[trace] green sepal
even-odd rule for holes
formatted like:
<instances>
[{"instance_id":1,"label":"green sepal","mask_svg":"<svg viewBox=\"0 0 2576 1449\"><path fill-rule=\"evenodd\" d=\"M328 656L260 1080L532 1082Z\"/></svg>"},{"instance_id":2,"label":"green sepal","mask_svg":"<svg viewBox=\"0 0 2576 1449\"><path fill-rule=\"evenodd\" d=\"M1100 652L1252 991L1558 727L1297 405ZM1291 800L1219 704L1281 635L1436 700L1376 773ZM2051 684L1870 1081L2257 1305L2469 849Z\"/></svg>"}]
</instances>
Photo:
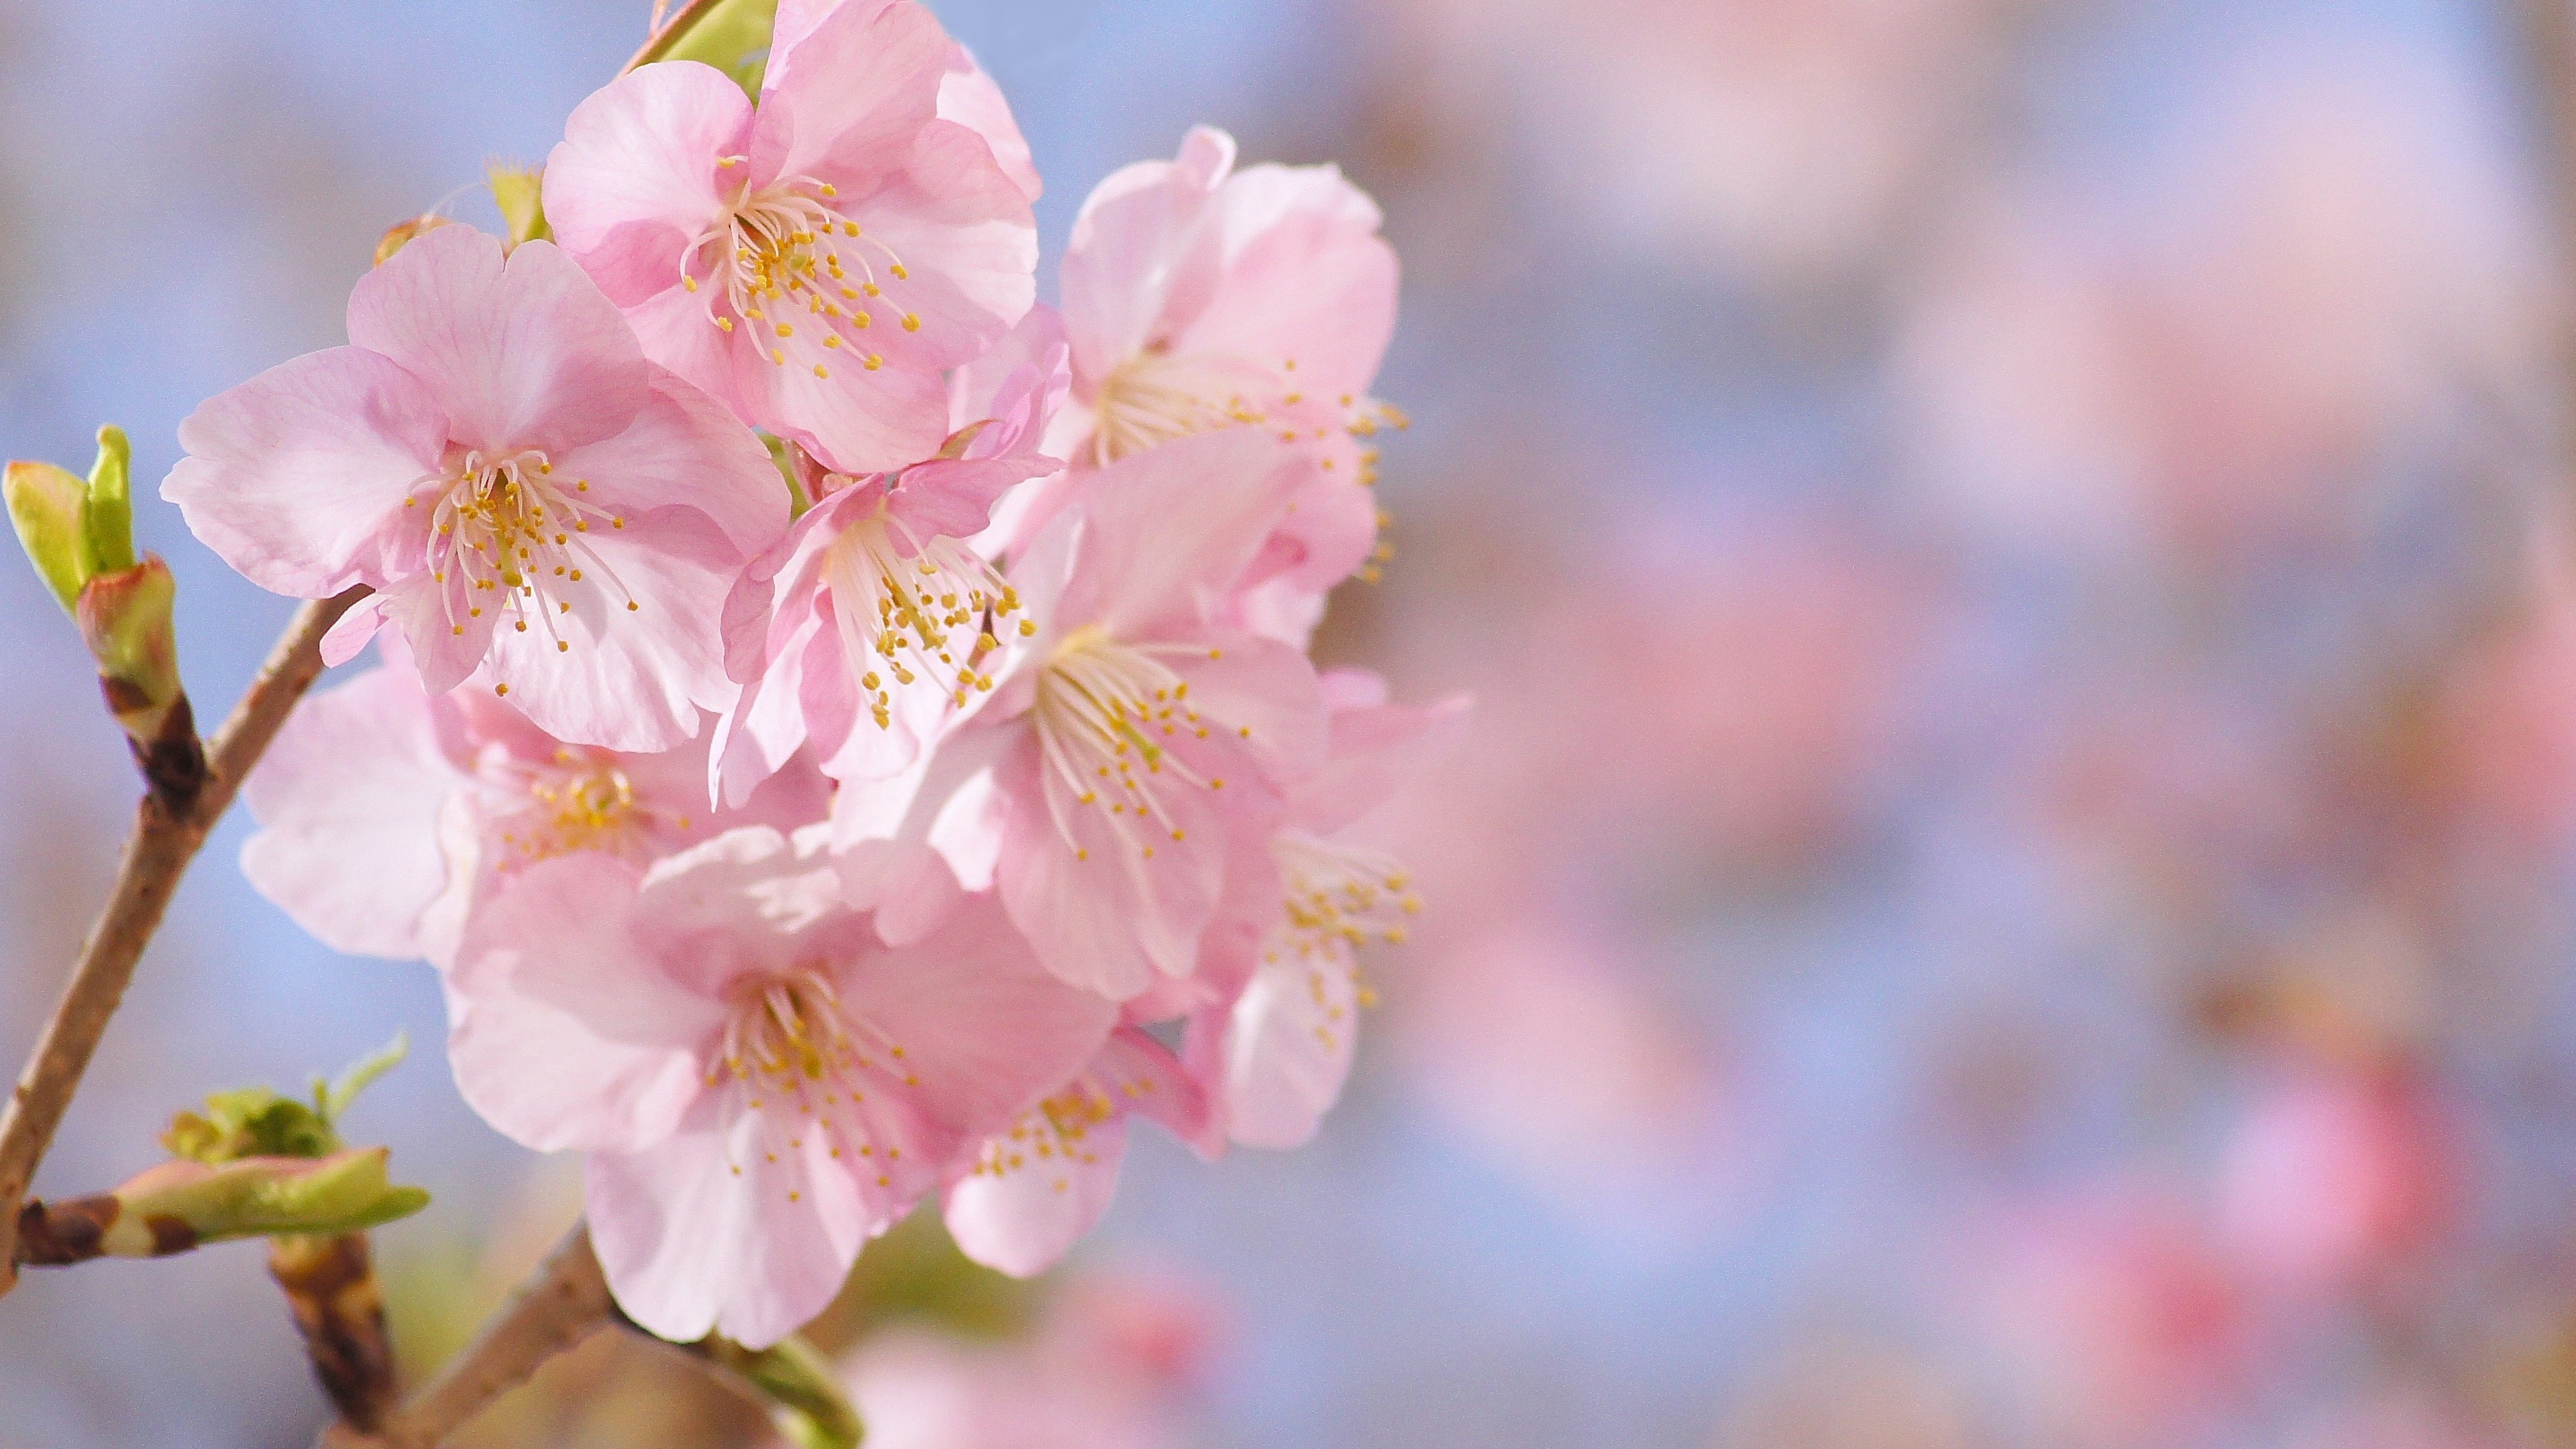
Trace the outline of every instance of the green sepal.
<instances>
[{"instance_id":1,"label":"green sepal","mask_svg":"<svg viewBox=\"0 0 2576 1449\"><path fill-rule=\"evenodd\" d=\"M796 1449L857 1449L864 1437L863 1422L821 1354L801 1336L791 1336L766 1349L752 1350L720 1336L711 1336L698 1346L711 1360L743 1380L767 1403L776 1430Z\"/></svg>"},{"instance_id":2,"label":"green sepal","mask_svg":"<svg viewBox=\"0 0 2576 1449\"><path fill-rule=\"evenodd\" d=\"M513 246L535 240L552 240L553 234L543 211L541 167L521 167L494 161L486 164L487 182L503 219L506 239Z\"/></svg>"}]
</instances>

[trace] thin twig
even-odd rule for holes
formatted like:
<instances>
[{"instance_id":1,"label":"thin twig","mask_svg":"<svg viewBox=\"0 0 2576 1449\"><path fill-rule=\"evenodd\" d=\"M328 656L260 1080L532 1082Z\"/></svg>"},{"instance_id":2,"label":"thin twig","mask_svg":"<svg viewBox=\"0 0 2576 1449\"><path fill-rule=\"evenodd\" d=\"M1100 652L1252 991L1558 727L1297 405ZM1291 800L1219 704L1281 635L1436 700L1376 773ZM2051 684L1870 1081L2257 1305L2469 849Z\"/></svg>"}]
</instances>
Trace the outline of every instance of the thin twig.
<instances>
[{"instance_id":1,"label":"thin twig","mask_svg":"<svg viewBox=\"0 0 2576 1449\"><path fill-rule=\"evenodd\" d=\"M320 672L319 640L368 590L358 587L302 607L206 752L210 773L189 809L175 814L154 794L141 801L114 886L0 1120L0 1295L15 1284L15 1240L21 1203L85 1070L186 867L294 706Z\"/></svg>"},{"instance_id":2,"label":"thin twig","mask_svg":"<svg viewBox=\"0 0 2576 1449\"><path fill-rule=\"evenodd\" d=\"M316 1449L431 1449L509 1390L528 1379L540 1365L609 1324L614 1307L585 1224L577 1224L536 1273L434 1381L392 1413L377 1432L368 1435L339 1422L327 1427L316 1441Z\"/></svg>"}]
</instances>

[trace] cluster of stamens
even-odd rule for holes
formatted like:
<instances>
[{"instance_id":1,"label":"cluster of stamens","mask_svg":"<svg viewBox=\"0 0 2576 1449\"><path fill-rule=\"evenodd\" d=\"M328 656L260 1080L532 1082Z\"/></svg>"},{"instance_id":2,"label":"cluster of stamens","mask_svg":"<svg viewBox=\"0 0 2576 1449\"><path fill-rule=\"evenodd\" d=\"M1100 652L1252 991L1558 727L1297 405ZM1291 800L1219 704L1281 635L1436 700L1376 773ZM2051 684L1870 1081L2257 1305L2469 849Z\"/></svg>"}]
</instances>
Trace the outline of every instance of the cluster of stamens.
<instances>
[{"instance_id":1,"label":"cluster of stamens","mask_svg":"<svg viewBox=\"0 0 2576 1449\"><path fill-rule=\"evenodd\" d=\"M900 1146L877 1144L863 1114L867 1087L880 1080L918 1085L900 1047L846 1013L824 969L819 964L788 972L751 974L734 986L733 1011L703 1081L711 1088L733 1081L745 1091L749 1111L764 1113L773 1106L794 1108L792 1119L767 1119L789 1152L802 1151L806 1133L819 1133L832 1160L853 1156L882 1166L901 1160ZM762 1150L774 1162L781 1144L773 1139ZM877 1185L890 1185L890 1174L880 1169ZM731 1173L741 1175L741 1163L730 1163ZM878 1037L872 1044L861 1042L861 1035Z\"/></svg>"},{"instance_id":2,"label":"cluster of stamens","mask_svg":"<svg viewBox=\"0 0 2576 1449\"><path fill-rule=\"evenodd\" d=\"M598 851L633 860L648 855L655 834L666 826L686 832L692 819L648 804L614 754L601 750L558 747L550 764L541 767L515 762L500 767L501 787L518 795L519 804L500 817L510 825L500 836L510 853L506 865L521 866L572 852Z\"/></svg>"},{"instance_id":3,"label":"cluster of stamens","mask_svg":"<svg viewBox=\"0 0 2576 1449\"><path fill-rule=\"evenodd\" d=\"M542 631L562 653L572 648L557 623L574 605L560 595L596 573L632 612L640 607L589 543L595 525L623 530L626 519L590 500L588 479L561 485L542 451L526 450L496 457L465 449L446 472L428 477L405 502L408 509L432 501L429 548L431 568L453 633L459 636L490 607L509 617L516 632Z\"/></svg>"},{"instance_id":4,"label":"cluster of stamens","mask_svg":"<svg viewBox=\"0 0 2576 1449\"><path fill-rule=\"evenodd\" d=\"M1302 972L1318 1019L1313 1029L1322 1044L1334 1047L1352 1012L1375 1005L1377 995L1361 976L1355 948L1373 941L1401 943L1406 937L1405 919L1419 911L1421 905L1400 865L1378 852L1331 844L1295 832L1276 837L1272 847L1285 887L1282 915L1264 942L1264 962L1269 968Z\"/></svg>"},{"instance_id":5,"label":"cluster of stamens","mask_svg":"<svg viewBox=\"0 0 2576 1449\"><path fill-rule=\"evenodd\" d=\"M825 380L845 362L871 372L885 366L882 353L864 348L862 335L883 320L912 333L922 329L922 318L887 299L880 279L907 280L909 273L898 253L837 209L834 185L792 176L753 193L746 182L731 206L691 240L678 261L682 286L691 293L710 291L705 313L709 323L730 336L743 329L774 365L806 367ZM718 162L729 170L748 159L733 155Z\"/></svg>"},{"instance_id":6,"label":"cluster of stamens","mask_svg":"<svg viewBox=\"0 0 2576 1449\"><path fill-rule=\"evenodd\" d=\"M1224 780L1202 775L1173 753L1172 744L1182 738L1207 740L1216 726L1188 703L1188 684L1156 655L1195 651L1195 646L1121 645L1093 625L1072 634L1059 645L1038 680L1034 717L1044 763L1069 789L1077 807L1105 808L1113 833L1147 860L1155 856L1157 840L1185 840L1161 793L1175 781L1183 788L1223 789ZM1065 818L1055 820L1059 833L1080 859L1089 858ZM1249 726L1234 731L1248 739Z\"/></svg>"},{"instance_id":7,"label":"cluster of stamens","mask_svg":"<svg viewBox=\"0 0 2576 1449\"><path fill-rule=\"evenodd\" d=\"M984 558L960 540L943 535L920 540L880 503L876 514L853 523L831 546L823 567L845 653L879 728L891 727L893 692L926 677L954 704L963 708L977 692L994 689L994 677L980 668L1001 646L1000 629L1014 626L1023 638L1036 633L1036 624L1024 617L1011 624L1022 605L1017 593Z\"/></svg>"},{"instance_id":8,"label":"cluster of stamens","mask_svg":"<svg viewBox=\"0 0 2576 1449\"><path fill-rule=\"evenodd\" d=\"M1071 1185L1065 1169L1098 1164L1100 1158L1089 1139L1095 1130L1116 1119L1124 1108L1118 1097L1141 1098L1157 1089L1152 1079L1141 1078L1116 1085L1102 1081L1096 1072L1085 1074L1023 1116L1004 1134L986 1142L970 1174L998 1178L1023 1170L1054 1171L1053 1190L1066 1193Z\"/></svg>"}]
</instances>

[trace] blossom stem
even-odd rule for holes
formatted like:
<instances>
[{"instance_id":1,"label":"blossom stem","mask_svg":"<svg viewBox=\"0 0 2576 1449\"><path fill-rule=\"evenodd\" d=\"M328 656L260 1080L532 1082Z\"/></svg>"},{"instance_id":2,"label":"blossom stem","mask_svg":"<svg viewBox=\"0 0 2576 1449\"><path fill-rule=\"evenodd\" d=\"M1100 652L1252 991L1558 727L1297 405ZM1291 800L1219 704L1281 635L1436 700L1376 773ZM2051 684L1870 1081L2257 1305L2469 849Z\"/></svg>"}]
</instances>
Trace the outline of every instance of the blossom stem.
<instances>
[{"instance_id":1,"label":"blossom stem","mask_svg":"<svg viewBox=\"0 0 2576 1449\"><path fill-rule=\"evenodd\" d=\"M614 1306L585 1224L577 1224L510 1302L486 1324L479 1336L428 1385L387 1416L372 1434L340 1422L325 1428L314 1449L431 1449L501 1396L530 1377L539 1366L610 1323Z\"/></svg>"},{"instance_id":2,"label":"blossom stem","mask_svg":"<svg viewBox=\"0 0 2576 1449\"><path fill-rule=\"evenodd\" d=\"M320 672L319 640L368 590L356 587L302 607L207 750L208 776L185 809L174 809L157 789L141 801L114 885L0 1120L0 1295L15 1285L19 1207L92 1056L183 873L292 709Z\"/></svg>"}]
</instances>

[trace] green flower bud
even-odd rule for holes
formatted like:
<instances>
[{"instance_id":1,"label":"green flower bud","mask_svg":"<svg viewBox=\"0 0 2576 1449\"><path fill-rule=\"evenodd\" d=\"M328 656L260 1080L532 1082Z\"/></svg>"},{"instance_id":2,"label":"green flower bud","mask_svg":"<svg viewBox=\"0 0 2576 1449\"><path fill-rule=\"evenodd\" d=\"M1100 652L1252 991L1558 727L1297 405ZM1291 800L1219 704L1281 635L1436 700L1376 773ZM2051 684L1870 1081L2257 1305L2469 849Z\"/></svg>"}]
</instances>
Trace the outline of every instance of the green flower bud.
<instances>
[{"instance_id":1,"label":"green flower bud","mask_svg":"<svg viewBox=\"0 0 2576 1449\"><path fill-rule=\"evenodd\" d=\"M391 1184L387 1172L388 1148L351 1149L325 1158L249 1157L217 1166L191 1161L165 1162L143 1172L109 1194L49 1204L31 1202L21 1214L22 1261L54 1267L100 1257L158 1257L216 1242L284 1234L328 1235L354 1232L411 1215L430 1201L423 1189Z\"/></svg>"}]
</instances>

